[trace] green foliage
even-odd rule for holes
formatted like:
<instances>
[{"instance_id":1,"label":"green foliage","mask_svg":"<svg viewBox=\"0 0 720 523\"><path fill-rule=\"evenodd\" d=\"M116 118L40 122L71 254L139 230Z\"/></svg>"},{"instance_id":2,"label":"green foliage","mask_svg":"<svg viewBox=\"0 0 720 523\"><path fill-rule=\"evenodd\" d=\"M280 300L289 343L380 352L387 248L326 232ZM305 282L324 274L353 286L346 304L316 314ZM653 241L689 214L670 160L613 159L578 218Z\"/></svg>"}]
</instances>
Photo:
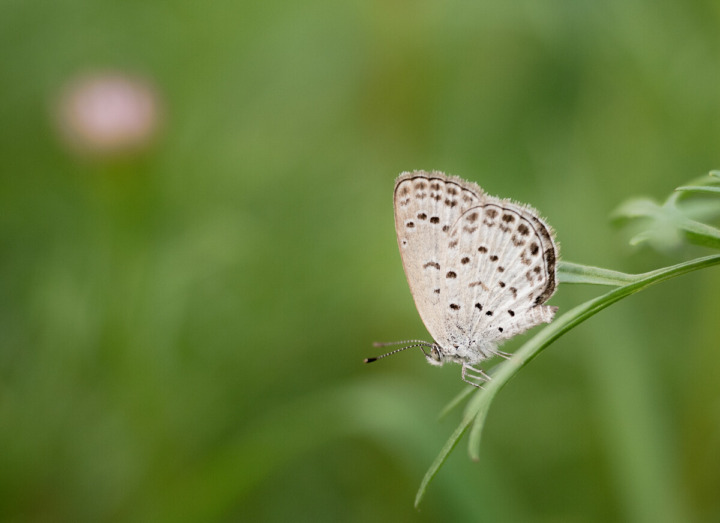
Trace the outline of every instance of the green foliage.
<instances>
[{"instance_id":1,"label":"green foliage","mask_svg":"<svg viewBox=\"0 0 720 523\"><path fill-rule=\"evenodd\" d=\"M720 248L720 230L707 224L701 223L691 218L693 215L709 219L720 215L720 207L708 207L705 201L696 201L680 206L679 201L683 195L695 195L702 194L717 195L720 187L704 185L681 186L660 206L650 199L633 199L628 201L615 211L614 215L616 220L630 219L639 221L642 228L630 241L634 246L646 242L659 250L669 250L677 247L684 240L712 248ZM707 179L700 179L695 183L719 183L717 176L710 175Z\"/></svg>"}]
</instances>

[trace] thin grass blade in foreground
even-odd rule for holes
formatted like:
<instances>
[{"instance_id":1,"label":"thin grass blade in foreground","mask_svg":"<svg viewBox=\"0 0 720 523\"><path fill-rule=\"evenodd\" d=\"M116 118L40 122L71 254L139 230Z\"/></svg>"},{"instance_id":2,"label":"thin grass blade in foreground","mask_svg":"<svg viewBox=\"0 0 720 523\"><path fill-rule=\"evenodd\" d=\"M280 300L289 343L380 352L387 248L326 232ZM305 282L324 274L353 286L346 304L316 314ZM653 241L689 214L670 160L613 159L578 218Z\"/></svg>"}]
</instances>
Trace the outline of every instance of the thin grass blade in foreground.
<instances>
[{"instance_id":1,"label":"thin grass blade in foreground","mask_svg":"<svg viewBox=\"0 0 720 523\"><path fill-rule=\"evenodd\" d=\"M676 189L676 191L692 192L697 193L716 193L714 194L720 193L720 187L714 186L681 186Z\"/></svg>"},{"instance_id":2,"label":"thin grass blade in foreground","mask_svg":"<svg viewBox=\"0 0 720 523\"><path fill-rule=\"evenodd\" d=\"M634 275L597 267L578 264L570 262L561 261L558 266L558 279L559 283L576 283L602 285L619 286L638 281L643 275Z\"/></svg>"},{"instance_id":3,"label":"thin grass blade in foreground","mask_svg":"<svg viewBox=\"0 0 720 523\"><path fill-rule=\"evenodd\" d=\"M526 343L508 360L498 365L492 375L492 380L486 383L483 390L478 391L468 404L462 420L431 465L424 477L415 498L415 507L418 507L430 483L462 436L471 424L473 425L469 440L469 453L473 460L479 459L479 446L484 422L491 403L498 391L523 367L552 342L576 326L605 308L622 299L655 284L693 271L720 264L720 255L712 255L635 276L632 282L617 288L597 298L588 301L572 309L558 318ZM575 269L582 267L573 265Z\"/></svg>"}]
</instances>

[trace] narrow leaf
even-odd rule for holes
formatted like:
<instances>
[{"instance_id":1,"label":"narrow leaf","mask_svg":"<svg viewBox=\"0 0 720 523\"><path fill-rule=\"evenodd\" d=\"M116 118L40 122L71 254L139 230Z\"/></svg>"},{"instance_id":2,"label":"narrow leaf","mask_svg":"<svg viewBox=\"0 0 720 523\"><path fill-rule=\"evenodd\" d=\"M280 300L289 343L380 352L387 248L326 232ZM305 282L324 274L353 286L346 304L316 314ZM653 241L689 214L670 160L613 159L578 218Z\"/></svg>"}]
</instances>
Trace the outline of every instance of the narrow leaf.
<instances>
[{"instance_id":1,"label":"narrow leaf","mask_svg":"<svg viewBox=\"0 0 720 523\"><path fill-rule=\"evenodd\" d=\"M720 230L709 225L689 219L683 219L678 226L687 233L687 238L694 243L715 248L720 248Z\"/></svg>"},{"instance_id":2,"label":"narrow leaf","mask_svg":"<svg viewBox=\"0 0 720 523\"><path fill-rule=\"evenodd\" d=\"M705 193L709 193L720 194L720 187L716 186L682 186L675 189L677 191L686 192Z\"/></svg>"},{"instance_id":3,"label":"narrow leaf","mask_svg":"<svg viewBox=\"0 0 720 523\"><path fill-rule=\"evenodd\" d=\"M414 506L418 507L424 495L429 484L435 476L451 452L457 444L473 418L465 418L461 424L457 427L451 436L442 448L440 452L433 462L423 478L415 499Z\"/></svg>"},{"instance_id":4,"label":"narrow leaf","mask_svg":"<svg viewBox=\"0 0 720 523\"><path fill-rule=\"evenodd\" d=\"M448 403L441 411L437 419L442 419L451 411L458 406L459 406L462 401L474 391L471 387L464 387L459 394Z\"/></svg>"},{"instance_id":5,"label":"narrow leaf","mask_svg":"<svg viewBox=\"0 0 720 523\"><path fill-rule=\"evenodd\" d=\"M473 421L469 435L468 442L468 449L470 457L473 461L479 461L480 444L482 433L489 410L494 394L482 394L484 400Z\"/></svg>"},{"instance_id":6,"label":"narrow leaf","mask_svg":"<svg viewBox=\"0 0 720 523\"><path fill-rule=\"evenodd\" d=\"M637 280L638 276L597 267L578 264L570 262L560 262L558 269L558 279L560 283L575 283L620 286Z\"/></svg>"}]
</instances>

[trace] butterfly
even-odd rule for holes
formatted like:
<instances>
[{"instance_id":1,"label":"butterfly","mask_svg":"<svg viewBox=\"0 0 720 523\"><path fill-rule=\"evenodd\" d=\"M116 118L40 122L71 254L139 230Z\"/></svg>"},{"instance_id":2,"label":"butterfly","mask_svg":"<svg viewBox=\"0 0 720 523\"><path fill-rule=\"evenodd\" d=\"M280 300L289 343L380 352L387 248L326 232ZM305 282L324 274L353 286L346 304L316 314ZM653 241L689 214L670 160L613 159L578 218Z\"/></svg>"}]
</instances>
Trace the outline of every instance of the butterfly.
<instances>
[{"instance_id":1,"label":"butterfly","mask_svg":"<svg viewBox=\"0 0 720 523\"><path fill-rule=\"evenodd\" d=\"M405 274L417 309L433 341L413 340L390 343L376 343L375 346L405 344L402 348L365 361L370 362L411 347L421 347L429 364L440 366L447 362L462 364L462 380L477 387L490 377L477 366L485 360L497 355L508 358L509 354L498 350L499 344L539 324L552 322L558 307L542 305L554 294L557 285L556 268L559 255L553 231L533 207L487 195L477 184L439 172L412 171L401 174L395 182L394 197L395 228Z\"/></svg>"}]
</instances>

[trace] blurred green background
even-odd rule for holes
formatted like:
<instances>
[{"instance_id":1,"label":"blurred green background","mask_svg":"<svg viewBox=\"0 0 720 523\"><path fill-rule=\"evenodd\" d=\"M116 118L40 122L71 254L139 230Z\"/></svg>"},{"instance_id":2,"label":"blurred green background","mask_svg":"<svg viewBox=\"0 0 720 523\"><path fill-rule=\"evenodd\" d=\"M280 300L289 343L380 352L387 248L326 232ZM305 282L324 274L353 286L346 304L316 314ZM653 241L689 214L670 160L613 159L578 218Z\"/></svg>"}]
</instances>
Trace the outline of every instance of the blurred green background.
<instances>
[{"instance_id":1,"label":"blurred green background","mask_svg":"<svg viewBox=\"0 0 720 523\"><path fill-rule=\"evenodd\" d=\"M464 387L458 366L434 369L412 350L367 367L361 360L378 352L370 343L427 336L409 294L397 249L392 216L392 181L404 169L438 169L476 181L490 193L532 203L556 230L565 259L634 273L706 253L698 248L662 254L627 247L627 236L610 225L609 212L631 195L663 198L675 187L720 165L720 5L715 1L517 1L230 2L65 0L57 2L7 1L0 3L0 477L0 518L4 521L574 521L720 521L720 272L712 269L668 282L618 304L570 333L535 360L499 395L489 414L480 463L471 463L460 446L435 480L418 512L411 505L422 475L460 418L437 421L439 410ZM122 154L78 152L58 132L57 101L73 78L109 70L145 79L158 94L160 130L140 151ZM601 290L564 285L552 300L563 312Z\"/></svg>"}]
</instances>

